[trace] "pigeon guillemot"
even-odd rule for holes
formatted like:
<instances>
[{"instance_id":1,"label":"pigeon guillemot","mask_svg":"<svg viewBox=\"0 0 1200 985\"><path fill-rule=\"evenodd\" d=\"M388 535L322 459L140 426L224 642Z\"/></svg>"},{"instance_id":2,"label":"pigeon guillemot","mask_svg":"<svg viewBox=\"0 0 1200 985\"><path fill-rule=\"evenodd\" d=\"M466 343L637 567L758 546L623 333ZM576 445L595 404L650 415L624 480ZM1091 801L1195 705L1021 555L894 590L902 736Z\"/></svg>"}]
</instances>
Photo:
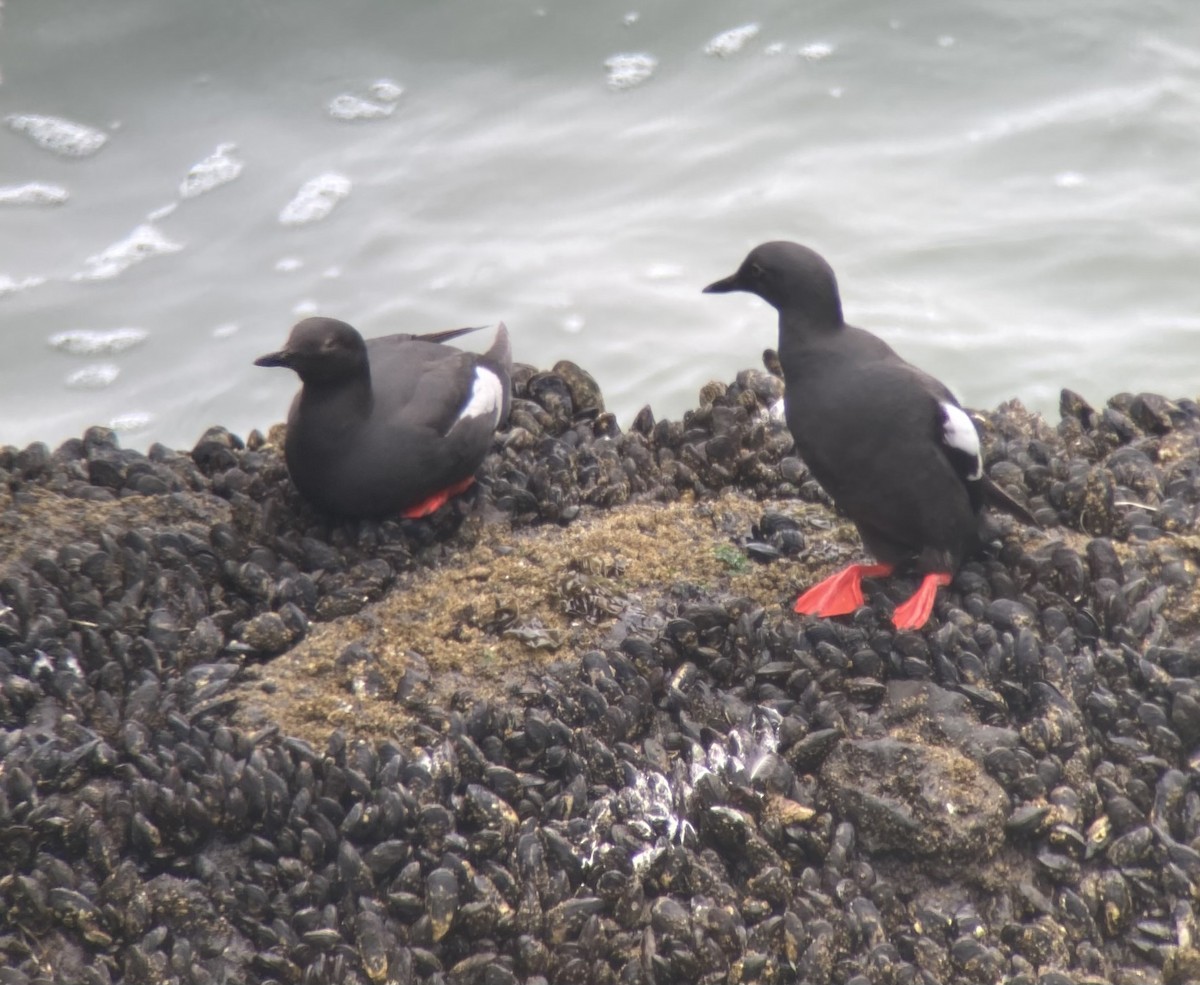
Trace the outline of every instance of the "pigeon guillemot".
<instances>
[{"instance_id":1,"label":"pigeon guillemot","mask_svg":"<svg viewBox=\"0 0 1200 985\"><path fill-rule=\"evenodd\" d=\"M799 596L795 611L820 616L847 614L863 604L861 578L890 575L897 567L912 567L923 576L918 592L894 610L896 628L915 629L927 622L939 586L948 585L961 562L980 546L980 510L985 503L1003 509L1029 524L1037 524L1031 514L983 474L978 433L971 419L944 384L902 359L883 339L844 322L836 278L829 264L814 251L798 244L778 240L753 248L735 274L704 287L704 293L750 292L771 304L779 312L779 356L785 380L785 417L798 451L817 480L858 529L865 546L881 564L848 566Z\"/></svg>"},{"instance_id":2,"label":"pigeon guillemot","mask_svg":"<svg viewBox=\"0 0 1200 985\"><path fill-rule=\"evenodd\" d=\"M400 334L364 340L355 328L336 319L313 317L302 320L293 329L283 349L255 360L256 366L285 366L297 372L303 384L289 411L284 452L290 476L301 494L319 509L343 517L379 517L397 513L410 519L427 515L472 484L475 472L490 448L495 429L507 419L510 402L511 353L507 329L500 323L492 347L481 356L441 344L477 328L465 328L421 335Z\"/></svg>"}]
</instances>

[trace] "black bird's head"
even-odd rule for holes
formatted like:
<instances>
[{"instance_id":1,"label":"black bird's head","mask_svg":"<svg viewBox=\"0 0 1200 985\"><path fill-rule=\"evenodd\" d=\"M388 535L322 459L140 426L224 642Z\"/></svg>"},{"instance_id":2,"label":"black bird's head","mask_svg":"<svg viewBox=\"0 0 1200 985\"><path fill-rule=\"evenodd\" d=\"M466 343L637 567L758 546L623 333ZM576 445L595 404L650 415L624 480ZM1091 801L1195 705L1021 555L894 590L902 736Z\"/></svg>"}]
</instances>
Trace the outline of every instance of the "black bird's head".
<instances>
[{"instance_id":1,"label":"black bird's head","mask_svg":"<svg viewBox=\"0 0 1200 985\"><path fill-rule=\"evenodd\" d=\"M255 365L269 367L281 366L293 369L304 383L329 384L362 376L368 369L366 345L358 331L345 322L323 317L311 317L301 321L294 326L283 349L255 359Z\"/></svg>"},{"instance_id":2,"label":"black bird's head","mask_svg":"<svg viewBox=\"0 0 1200 985\"><path fill-rule=\"evenodd\" d=\"M815 251L796 243L785 241L772 241L757 246L748 255L735 273L704 288L703 293L724 293L740 291L756 294L774 307L783 315L802 318L808 323L831 328L839 327L844 323L836 278L830 265Z\"/></svg>"}]
</instances>

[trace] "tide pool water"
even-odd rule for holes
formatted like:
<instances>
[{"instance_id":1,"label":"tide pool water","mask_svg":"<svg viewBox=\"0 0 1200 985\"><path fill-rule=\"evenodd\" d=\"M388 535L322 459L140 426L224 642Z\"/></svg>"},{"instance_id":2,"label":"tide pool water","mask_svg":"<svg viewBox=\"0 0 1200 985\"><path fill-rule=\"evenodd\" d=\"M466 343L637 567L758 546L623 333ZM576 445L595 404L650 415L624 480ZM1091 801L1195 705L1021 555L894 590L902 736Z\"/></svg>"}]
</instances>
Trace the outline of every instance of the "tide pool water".
<instances>
[{"instance_id":1,"label":"tide pool water","mask_svg":"<svg viewBox=\"0 0 1200 985\"><path fill-rule=\"evenodd\" d=\"M0 444L56 443L94 423L118 427L127 446L190 445L212 423L243 433L283 420L296 379L253 367L253 357L279 347L293 322L313 312L346 319L368 335L507 322L517 359L545 367L567 357L594 373L623 425L647 402L659 416L681 414L707 379L729 379L776 342L774 312L750 296L702 297L701 286L732 271L752 245L771 238L797 239L821 251L839 273L847 318L878 333L977 407L1015 397L1052 415L1063 385L1098 401L1121 389L1193 396L1200 390L1200 5L1011 2L864 4L666 0L655 3L386 2L124 0L120 5L20 0L3 8L0 50Z\"/></svg>"}]
</instances>

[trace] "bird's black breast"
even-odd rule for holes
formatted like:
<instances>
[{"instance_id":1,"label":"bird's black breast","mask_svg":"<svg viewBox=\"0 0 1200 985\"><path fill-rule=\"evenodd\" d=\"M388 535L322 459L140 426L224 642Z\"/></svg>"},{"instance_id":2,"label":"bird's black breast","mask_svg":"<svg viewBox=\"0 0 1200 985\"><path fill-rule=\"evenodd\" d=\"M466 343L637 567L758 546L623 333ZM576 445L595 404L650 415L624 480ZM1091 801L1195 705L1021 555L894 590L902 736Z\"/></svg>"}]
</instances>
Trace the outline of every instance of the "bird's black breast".
<instances>
[{"instance_id":1,"label":"bird's black breast","mask_svg":"<svg viewBox=\"0 0 1200 985\"><path fill-rule=\"evenodd\" d=\"M868 546L883 560L895 563L903 559L898 554L917 556L932 550L959 559L972 548L977 529L976 509L966 485L938 442L939 402L909 365L898 360L859 361L823 354L804 367L794 365L787 381L785 413L800 455L840 509L858 525Z\"/></svg>"}]
</instances>

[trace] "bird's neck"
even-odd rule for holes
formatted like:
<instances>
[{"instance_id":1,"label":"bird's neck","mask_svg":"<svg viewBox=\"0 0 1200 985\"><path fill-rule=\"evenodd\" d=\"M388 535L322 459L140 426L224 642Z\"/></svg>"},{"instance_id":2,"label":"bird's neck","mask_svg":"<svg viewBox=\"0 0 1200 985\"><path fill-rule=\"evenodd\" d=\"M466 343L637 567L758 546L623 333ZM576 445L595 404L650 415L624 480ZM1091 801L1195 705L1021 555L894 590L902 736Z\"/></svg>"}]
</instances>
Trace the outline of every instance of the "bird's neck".
<instances>
[{"instance_id":1,"label":"bird's neck","mask_svg":"<svg viewBox=\"0 0 1200 985\"><path fill-rule=\"evenodd\" d=\"M357 418L364 419L369 416L373 405L373 395L369 367L363 367L361 372L352 377L332 381L322 380L305 382L301 395L301 403L305 410L314 414L327 414L334 410L342 414L348 413Z\"/></svg>"},{"instance_id":2,"label":"bird's neck","mask_svg":"<svg viewBox=\"0 0 1200 985\"><path fill-rule=\"evenodd\" d=\"M805 313L790 311L779 313L779 354L784 366L805 364L845 332L845 326L840 319L835 321L828 318L814 318Z\"/></svg>"}]
</instances>

